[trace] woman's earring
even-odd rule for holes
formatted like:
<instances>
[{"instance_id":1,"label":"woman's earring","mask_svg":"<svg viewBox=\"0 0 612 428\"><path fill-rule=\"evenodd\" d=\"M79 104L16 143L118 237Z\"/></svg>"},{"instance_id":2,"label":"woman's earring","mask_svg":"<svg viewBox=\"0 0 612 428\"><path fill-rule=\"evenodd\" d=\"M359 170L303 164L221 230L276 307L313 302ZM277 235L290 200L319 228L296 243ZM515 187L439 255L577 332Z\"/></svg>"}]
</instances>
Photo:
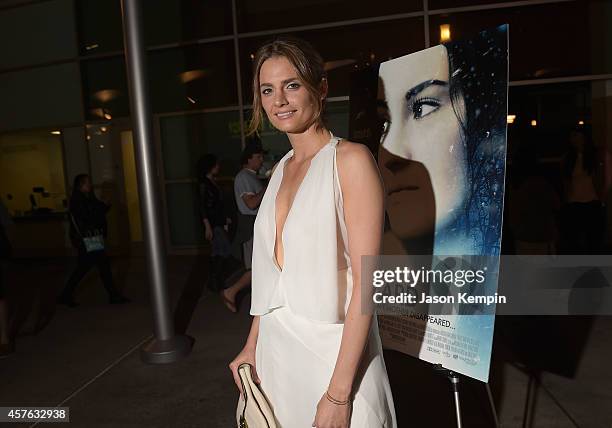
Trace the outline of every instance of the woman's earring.
<instances>
[{"instance_id":1,"label":"woman's earring","mask_svg":"<svg viewBox=\"0 0 612 428\"><path fill-rule=\"evenodd\" d=\"M390 121L386 120L383 125L383 128L381 136L379 142L379 144L382 144L385 138L388 133L390 125Z\"/></svg>"}]
</instances>

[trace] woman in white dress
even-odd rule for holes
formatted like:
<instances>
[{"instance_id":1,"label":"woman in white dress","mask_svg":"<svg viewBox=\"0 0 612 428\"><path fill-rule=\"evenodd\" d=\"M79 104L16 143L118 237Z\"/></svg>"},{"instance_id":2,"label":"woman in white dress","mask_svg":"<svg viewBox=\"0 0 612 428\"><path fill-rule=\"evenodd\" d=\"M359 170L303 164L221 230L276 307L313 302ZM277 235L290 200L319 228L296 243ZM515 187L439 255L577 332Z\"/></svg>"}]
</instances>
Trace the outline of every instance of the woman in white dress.
<instances>
[{"instance_id":1,"label":"woman in white dress","mask_svg":"<svg viewBox=\"0 0 612 428\"><path fill-rule=\"evenodd\" d=\"M383 223L383 189L376 163L366 146L338 139L325 128L322 117L327 88L323 62L319 54L307 43L298 39L282 38L262 46L255 57L253 117L250 129L254 133L262 123L264 111L273 126L286 133L293 148L275 166L255 222L252 273L252 326L244 348L230 364L238 389L241 384L236 370L241 363L250 363L255 369L253 375L270 401L279 425L284 428L357 428L396 427L395 411L383 356L376 317L362 310L362 298L369 299L371 287L361 287L361 256L379 254Z\"/></svg>"}]
</instances>

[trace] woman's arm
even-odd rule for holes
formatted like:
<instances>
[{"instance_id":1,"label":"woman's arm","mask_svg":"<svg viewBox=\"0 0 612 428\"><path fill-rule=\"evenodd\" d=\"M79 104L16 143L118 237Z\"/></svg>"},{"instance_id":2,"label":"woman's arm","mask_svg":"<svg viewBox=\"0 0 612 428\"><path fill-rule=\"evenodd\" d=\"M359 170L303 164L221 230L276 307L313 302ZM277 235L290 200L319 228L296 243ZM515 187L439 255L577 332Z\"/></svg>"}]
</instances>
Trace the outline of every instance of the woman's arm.
<instances>
[{"instance_id":1,"label":"woman's arm","mask_svg":"<svg viewBox=\"0 0 612 428\"><path fill-rule=\"evenodd\" d=\"M254 316L249 334L247 338L247 340L245 344L245 348L248 348L253 350L254 351L256 347L258 337L260 316Z\"/></svg>"},{"instance_id":2,"label":"woman's arm","mask_svg":"<svg viewBox=\"0 0 612 428\"><path fill-rule=\"evenodd\" d=\"M209 211L208 206L210 203L210 193L205 182L199 182L199 206L201 221L204 226L205 230L205 239L209 241L213 239L213 230L209 218Z\"/></svg>"},{"instance_id":3,"label":"woman's arm","mask_svg":"<svg viewBox=\"0 0 612 428\"><path fill-rule=\"evenodd\" d=\"M246 341L245 345L241 351L229 365L231 371L236 385L240 392L242 392L240 378L238 374L238 367L245 362L251 364L253 378L256 383L260 382L256 369L255 353L259 330L259 326L260 316L254 316L249 334Z\"/></svg>"},{"instance_id":4,"label":"woman's arm","mask_svg":"<svg viewBox=\"0 0 612 428\"><path fill-rule=\"evenodd\" d=\"M365 145L345 142L338 146L337 160L338 170L343 197L344 213L348 236L348 245L353 277L353 289L345 320L340 350L329 386L328 392L333 398L343 401L350 398L353 383L367 339L373 315L362 313L362 299L363 293L371 294L371 289L362 290L361 279L361 255L379 255L384 217L384 203L383 188L379 172L373 157Z\"/></svg>"}]
</instances>

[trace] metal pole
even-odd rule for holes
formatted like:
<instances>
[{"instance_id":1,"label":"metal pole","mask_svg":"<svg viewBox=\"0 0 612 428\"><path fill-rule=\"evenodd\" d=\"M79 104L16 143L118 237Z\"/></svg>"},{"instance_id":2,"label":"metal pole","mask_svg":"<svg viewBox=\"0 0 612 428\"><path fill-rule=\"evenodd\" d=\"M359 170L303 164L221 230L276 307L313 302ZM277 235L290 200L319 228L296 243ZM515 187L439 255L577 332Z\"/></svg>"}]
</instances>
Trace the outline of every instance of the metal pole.
<instances>
[{"instance_id":1,"label":"metal pole","mask_svg":"<svg viewBox=\"0 0 612 428\"><path fill-rule=\"evenodd\" d=\"M452 385L454 398L455 407L457 424L457 428L462 428L461 411L460 407L459 386L459 378L452 370L449 374L449 379Z\"/></svg>"},{"instance_id":2,"label":"metal pole","mask_svg":"<svg viewBox=\"0 0 612 428\"><path fill-rule=\"evenodd\" d=\"M489 383L484 384L486 387L488 398L492 413L494 419L495 427L498 428L500 427L499 419L498 418L495 404L491 390Z\"/></svg>"},{"instance_id":3,"label":"metal pole","mask_svg":"<svg viewBox=\"0 0 612 428\"><path fill-rule=\"evenodd\" d=\"M236 72L237 91L239 106L239 115L241 135L241 149L244 150L245 146L245 129L244 110L242 88L241 69L239 47L238 34L237 21L236 0L232 0L233 37Z\"/></svg>"},{"instance_id":4,"label":"metal pole","mask_svg":"<svg viewBox=\"0 0 612 428\"><path fill-rule=\"evenodd\" d=\"M144 226L144 234L154 319L154 339L141 349L141 359L148 363L171 363L189 354L191 347L191 342L187 336L174 335L174 326L166 286L166 268L163 238L161 231L160 211L158 201L157 178L152 140L152 124L147 84L146 57L143 39L142 14L139 0L122 0L122 6L124 41L132 117L134 127L136 159L138 175L139 194Z\"/></svg>"}]
</instances>

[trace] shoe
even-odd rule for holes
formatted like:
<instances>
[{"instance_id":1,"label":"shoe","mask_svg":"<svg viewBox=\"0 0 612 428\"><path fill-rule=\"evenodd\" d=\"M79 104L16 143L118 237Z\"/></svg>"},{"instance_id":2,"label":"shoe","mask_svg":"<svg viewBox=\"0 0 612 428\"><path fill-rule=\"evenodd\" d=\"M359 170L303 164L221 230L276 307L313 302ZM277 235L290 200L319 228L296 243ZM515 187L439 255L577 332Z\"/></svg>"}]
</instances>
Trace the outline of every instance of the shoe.
<instances>
[{"instance_id":1,"label":"shoe","mask_svg":"<svg viewBox=\"0 0 612 428\"><path fill-rule=\"evenodd\" d=\"M15 346L14 342L10 342L6 344L0 344L0 358L5 358L15 352Z\"/></svg>"},{"instance_id":2,"label":"shoe","mask_svg":"<svg viewBox=\"0 0 612 428\"><path fill-rule=\"evenodd\" d=\"M71 308L74 308L80 305L76 302L75 302L73 298L64 296L60 296L59 298L58 296L57 302L58 304L62 304L67 306Z\"/></svg>"},{"instance_id":3,"label":"shoe","mask_svg":"<svg viewBox=\"0 0 612 428\"><path fill-rule=\"evenodd\" d=\"M115 296L110 298L109 300L109 304L121 304L130 303L131 301L130 299L125 297L126 296L118 295L120 296Z\"/></svg>"}]
</instances>

